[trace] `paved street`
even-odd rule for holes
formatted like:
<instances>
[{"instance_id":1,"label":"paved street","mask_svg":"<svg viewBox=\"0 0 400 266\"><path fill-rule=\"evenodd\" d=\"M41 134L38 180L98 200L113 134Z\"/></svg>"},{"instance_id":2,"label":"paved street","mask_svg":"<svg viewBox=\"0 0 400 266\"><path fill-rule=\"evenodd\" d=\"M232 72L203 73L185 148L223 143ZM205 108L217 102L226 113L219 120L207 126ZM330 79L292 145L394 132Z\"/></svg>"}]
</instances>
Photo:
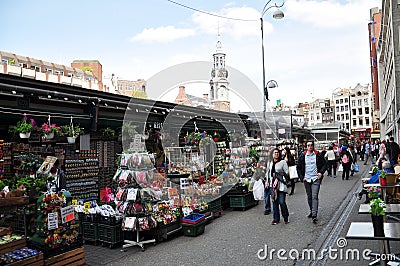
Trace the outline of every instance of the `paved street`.
<instances>
[{"instance_id":1,"label":"paved street","mask_svg":"<svg viewBox=\"0 0 400 266\"><path fill-rule=\"evenodd\" d=\"M296 249L301 254L302 249L313 248L317 252L328 244L337 249L336 238L345 235L351 221L370 221L370 216L357 214L358 207L361 202L353 194L360 189L360 177L368 174L369 169L360 162L360 172L349 180L341 180L340 175L336 178L325 177L320 190L320 205L317 225L313 224L311 219L307 218L308 212L304 187L300 182L296 184L295 196L288 196L287 201L290 214L290 223L286 225L282 223L277 225L271 225L272 215L264 216L262 203L246 211L240 211L226 210L220 218L215 219L206 226L204 234L197 237L175 236L154 246L149 243L143 253L139 247L132 247L121 253L120 248L113 249L90 245L85 245L86 260L88 265L311 265L315 264L328 265L366 265L367 261L322 260L317 263L315 261L299 259L279 260L275 251L271 262L269 257L261 261L256 253L267 245L268 251L284 249L288 252L292 249ZM379 250L379 241L364 241L348 240L347 247L352 248ZM393 243L392 251L400 250L398 243ZM288 253L283 255L289 257ZM332 238L328 237L332 233Z\"/></svg>"}]
</instances>

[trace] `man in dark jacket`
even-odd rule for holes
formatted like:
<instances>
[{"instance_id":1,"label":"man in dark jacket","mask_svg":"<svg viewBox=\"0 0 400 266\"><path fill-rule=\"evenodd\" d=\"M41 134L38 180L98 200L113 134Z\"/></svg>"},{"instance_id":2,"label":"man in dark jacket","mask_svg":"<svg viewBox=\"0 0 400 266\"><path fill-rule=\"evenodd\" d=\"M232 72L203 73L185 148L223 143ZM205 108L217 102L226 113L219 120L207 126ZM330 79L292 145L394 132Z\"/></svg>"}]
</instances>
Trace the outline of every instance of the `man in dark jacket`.
<instances>
[{"instance_id":1,"label":"man in dark jacket","mask_svg":"<svg viewBox=\"0 0 400 266\"><path fill-rule=\"evenodd\" d=\"M314 141L307 141L307 146L306 151L301 154L298 160L297 169L298 175L300 180L304 182L308 203L310 209L310 213L307 218L312 218L313 223L317 223L318 203L318 196L321 182L323 178L323 174L326 170L326 162L324 158L318 151L314 150Z\"/></svg>"},{"instance_id":2,"label":"man in dark jacket","mask_svg":"<svg viewBox=\"0 0 400 266\"><path fill-rule=\"evenodd\" d=\"M398 156L400 152L400 150L399 145L395 142L394 141L394 137L390 137L389 142L387 146L387 152L389 155L389 160L392 167L396 164L397 164L398 160Z\"/></svg>"}]
</instances>

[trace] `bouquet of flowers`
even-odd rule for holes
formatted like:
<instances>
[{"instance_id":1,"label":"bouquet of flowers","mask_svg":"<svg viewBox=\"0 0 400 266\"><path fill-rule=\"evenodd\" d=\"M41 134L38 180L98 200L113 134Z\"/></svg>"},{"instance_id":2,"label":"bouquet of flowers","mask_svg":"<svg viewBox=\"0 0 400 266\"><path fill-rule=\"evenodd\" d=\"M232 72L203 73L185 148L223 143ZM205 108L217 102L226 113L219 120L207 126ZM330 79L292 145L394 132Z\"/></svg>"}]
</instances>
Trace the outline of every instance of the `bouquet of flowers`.
<instances>
[{"instance_id":1,"label":"bouquet of flowers","mask_svg":"<svg viewBox=\"0 0 400 266\"><path fill-rule=\"evenodd\" d=\"M385 202L380 199L381 198L377 198L372 200L371 199L370 206L371 207L369 212L373 215L378 216L384 216L385 214L386 206Z\"/></svg>"},{"instance_id":2,"label":"bouquet of flowers","mask_svg":"<svg viewBox=\"0 0 400 266\"><path fill-rule=\"evenodd\" d=\"M184 141L185 145L194 146L198 146L201 140L207 137L207 133L206 131L200 132L195 132L193 131L192 133L188 134L184 137Z\"/></svg>"},{"instance_id":3,"label":"bouquet of flowers","mask_svg":"<svg viewBox=\"0 0 400 266\"><path fill-rule=\"evenodd\" d=\"M374 199L379 198L380 193L380 189L376 186L374 186L367 188L367 190L369 199Z\"/></svg>"}]
</instances>

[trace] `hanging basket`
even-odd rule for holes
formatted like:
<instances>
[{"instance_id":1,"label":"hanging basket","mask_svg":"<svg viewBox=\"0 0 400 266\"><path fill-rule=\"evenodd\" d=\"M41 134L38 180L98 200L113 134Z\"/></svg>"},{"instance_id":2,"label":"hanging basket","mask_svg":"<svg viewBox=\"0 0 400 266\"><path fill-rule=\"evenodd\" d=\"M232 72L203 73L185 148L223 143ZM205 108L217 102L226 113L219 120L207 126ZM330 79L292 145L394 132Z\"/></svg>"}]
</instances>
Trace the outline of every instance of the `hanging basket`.
<instances>
[{"instance_id":1,"label":"hanging basket","mask_svg":"<svg viewBox=\"0 0 400 266\"><path fill-rule=\"evenodd\" d=\"M28 133L19 133L20 138L25 139L30 137L31 132L26 132Z\"/></svg>"},{"instance_id":2,"label":"hanging basket","mask_svg":"<svg viewBox=\"0 0 400 266\"><path fill-rule=\"evenodd\" d=\"M48 139L53 139L54 137L54 132L50 132L49 134L45 134L45 139L50 140Z\"/></svg>"},{"instance_id":3,"label":"hanging basket","mask_svg":"<svg viewBox=\"0 0 400 266\"><path fill-rule=\"evenodd\" d=\"M384 216L380 215L381 216L373 215L371 213L372 224L373 222L374 236L377 237L383 237L384 235Z\"/></svg>"},{"instance_id":4,"label":"hanging basket","mask_svg":"<svg viewBox=\"0 0 400 266\"><path fill-rule=\"evenodd\" d=\"M69 144L74 144L76 140L76 137L67 137L67 140Z\"/></svg>"}]
</instances>

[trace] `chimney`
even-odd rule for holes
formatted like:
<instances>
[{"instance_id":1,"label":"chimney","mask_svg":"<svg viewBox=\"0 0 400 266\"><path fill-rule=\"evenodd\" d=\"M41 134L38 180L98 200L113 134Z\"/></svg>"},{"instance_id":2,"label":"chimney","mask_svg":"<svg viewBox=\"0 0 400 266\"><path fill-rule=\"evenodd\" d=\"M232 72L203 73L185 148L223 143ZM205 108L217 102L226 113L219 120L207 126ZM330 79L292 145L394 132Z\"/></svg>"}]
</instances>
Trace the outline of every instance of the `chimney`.
<instances>
[{"instance_id":1,"label":"chimney","mask_svg":"<svg viewBox=\"0 0 400 266\"><path fill-rule=\"evenodd\" d=\"M179 86L179 95L185 95L185 87L183 86Z\"/></svg>"},{"instance_id":2,"label":"chimney","mask_svg":"<svg viewBox=\"0 0 400 266\"><path fill-rule=\"evenodd\" d=\"M206 93L204 94L203 95L203 100L204 98L207 102L208 100L208 94Z\"/></svg>"}]
</instances>

